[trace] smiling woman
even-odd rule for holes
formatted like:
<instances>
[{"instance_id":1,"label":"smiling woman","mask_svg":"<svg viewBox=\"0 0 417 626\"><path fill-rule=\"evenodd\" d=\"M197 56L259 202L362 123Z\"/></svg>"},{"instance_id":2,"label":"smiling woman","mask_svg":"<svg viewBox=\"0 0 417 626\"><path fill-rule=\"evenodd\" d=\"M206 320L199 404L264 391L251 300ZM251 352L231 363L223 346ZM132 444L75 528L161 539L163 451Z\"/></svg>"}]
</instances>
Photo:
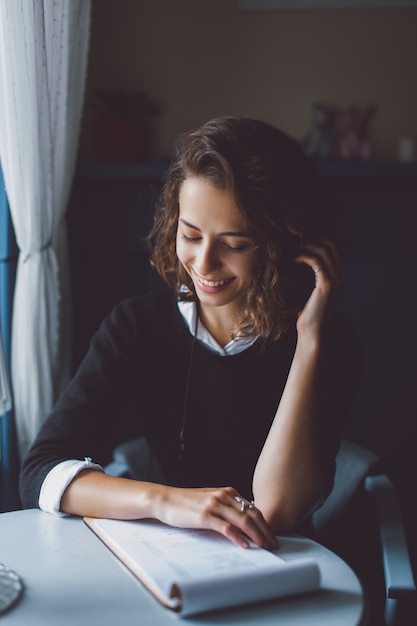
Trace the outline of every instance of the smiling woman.
<instances>
[{"instance_id":1,"label":"smiling woman","mask_svg":"<svg viewBox=\"0 0 417 626\"><path fill-rule=\"evenodd\" d=\"M233 338L233 329L242 307L242 302L254 278L256 251L249 225L241 212L231 191L216 188L203 179L192 177L185 180L181 188L179 199L179 218L177 240L177 257L191 279L199 302L199 317L204 326L219 343L225 345Z\"/></svg>"},{"instance_id":2,"label":"smiling woman","mask_svg":"<svg viewBox=\"0 0 417 626\"><path fill-rule=\"evenodd\" d=\"M222 118L207 123L200 129L179 139L178 156L166 181L161 208L157 215L149 238L156 267L165 280L175 288L182 300L194 300L196 286L189 268L181 257L185 247L178 247L181 240L192 239L200 257L205 250L208 256L203 261L214 260L215 241L243 253L242 259L251 260L253 267L245 269L247 288L234 317L234 325L228 328L229 334L250 332L264 339L277 339L283 334L307 301L314 286L314 274L306 266L312 264L298 258L307 243L335 237L334 214L320 186L315 166L304 154L297 143L281 131L263 122L246 119ZM203 279L225 279L220 268L207 269L194 266L194 271ZM336 291L341 279L339 261L337 263L338 276L334 275Z\"/></svg>"},{"instance_id":3,"label":"smiling woman","mask_svg":"<svg viewBox=\"0 0 417 626\"><path fill-rule=\"evenodd\" d=\"M166 176L163 191L148 240L154 265L170 288L121 302L103 323L77 373L40 432L24 464L21 477L21 495L24 506L38 506L53 513L129 519L154 518L173 526L213 529L245 548L250 540L266 549L276 547L275 532L300 528L332 489L336 453L358 375L358 342L349 324L333 311L343 274L336 246L323 215L324 204L315 168L296 142L268 124L252 119L226 117L213 120L181 138L174 161ZM109 476L102 471L119 443L145 436L169 484L159 484Z\"/></svg>"}]
</instances>

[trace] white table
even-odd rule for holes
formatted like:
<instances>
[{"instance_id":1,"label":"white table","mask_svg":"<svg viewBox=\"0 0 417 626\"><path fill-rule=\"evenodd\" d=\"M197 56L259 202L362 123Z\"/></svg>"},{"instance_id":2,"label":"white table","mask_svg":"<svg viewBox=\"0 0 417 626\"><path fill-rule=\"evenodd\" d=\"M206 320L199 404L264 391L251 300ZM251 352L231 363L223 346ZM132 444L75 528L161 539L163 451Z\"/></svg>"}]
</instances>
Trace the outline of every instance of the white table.
<instances>
[{"instance_id":1,"label":"white table","mask_svg":"<svg viewBox=\"0 0 417 626\"><path fill-rule=\"evenodd\" d=\"M321 569L322 585L318 592L259 605L202 615L182 620L169 610L162 607L153 597L97 538L79 518L58 518L38 510L27 510L0 514L0 562L21 576L25 585L24 595L10 611L0 616L1 626L73 626L80 623L89 626L165 626L181 620L186 626L196 625L311 626L357 626L366 624L364 599L360 583L350 567L329 550L310 540L297 536L280 537L280 555L288 560L312 556L316 558Z\"/></svg>"}]
</instances>

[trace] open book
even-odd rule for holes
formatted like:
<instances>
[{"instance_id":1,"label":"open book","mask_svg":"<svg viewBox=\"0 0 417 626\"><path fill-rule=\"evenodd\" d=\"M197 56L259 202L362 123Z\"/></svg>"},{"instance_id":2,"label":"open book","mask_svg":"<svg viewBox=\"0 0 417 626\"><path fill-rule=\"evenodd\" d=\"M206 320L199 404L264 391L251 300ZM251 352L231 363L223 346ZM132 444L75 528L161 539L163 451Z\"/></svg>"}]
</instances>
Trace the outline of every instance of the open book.
<instances>
[{"instance_id":1,"label":"open book","mask_svg":"<svg viewBox=\"0 0 417 626\"><path fill-rule=\"evenodd\" d=\"M105 519L96 519L85 517L84 521L110 549L156 597L162 604L183 616L250 603L264 601L315 590L320 585L320 574L318 564L312 559L300 559L286 562L274 552L269 552L253 545L248 549L241 548L214 531L175 528L153 520L124 521Z\"/></svg>"}]
</instances>

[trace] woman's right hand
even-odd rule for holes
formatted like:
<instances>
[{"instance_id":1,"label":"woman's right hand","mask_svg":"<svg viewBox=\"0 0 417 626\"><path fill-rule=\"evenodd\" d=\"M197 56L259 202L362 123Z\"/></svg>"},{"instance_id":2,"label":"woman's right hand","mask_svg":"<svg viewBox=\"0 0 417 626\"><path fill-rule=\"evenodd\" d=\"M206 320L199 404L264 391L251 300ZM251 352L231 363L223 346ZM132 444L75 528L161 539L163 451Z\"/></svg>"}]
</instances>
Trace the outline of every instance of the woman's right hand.
<instances>
[{"instance_id":1,"label":"woman's right hand","mask_svg":"<svg viewBox=\"0 0 417 626\"><path fill-rule=\"evenodd\" d=\"M65 490L61 500L61 511L73 515L127 520L153 518L175 527L207 529L217 531L236 544L245 548L250 547L250 541L260 547L272 550L277 548L277 543L274 533L259 510L241 497L236 490L230 487L218 488L179 488L106 475L105 473L91 469L85 469L76 476ZM242 507L242 499L248 506Z\"/></svg>"},{"instance_id":2,"label":"woman's right hand","mask_svg":"<svg viewBox=\"0 0 417 626\"><path fill-rule=\"evenodd\" d=\"M249 540L260 547L271 550L275 549L279 546L272 530L263 517L262 513L254 505L242 507L242 501L248 504L246 500L240 497L237 491L231 487L191 489L167 487L161 486L160 498L155 511L157 519L167 524L178 527L191 528L210 529L218 532L239 546L247 549L250 545Z\"/></svg>"}]
</instances>

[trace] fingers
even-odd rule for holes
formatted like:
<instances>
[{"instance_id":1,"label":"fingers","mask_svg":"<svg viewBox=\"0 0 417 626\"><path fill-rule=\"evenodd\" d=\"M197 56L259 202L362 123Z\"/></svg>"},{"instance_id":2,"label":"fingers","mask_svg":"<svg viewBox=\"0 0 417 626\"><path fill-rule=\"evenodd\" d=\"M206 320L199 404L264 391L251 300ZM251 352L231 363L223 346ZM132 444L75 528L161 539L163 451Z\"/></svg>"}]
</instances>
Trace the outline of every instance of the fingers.
<instances>
[{"instance_id":1,"label":"fingers","mask_svg":"<svg viewBox=\"0 0 417 626\"><path fill-rule=\"evenodd\" d=\"M296 261L300 263L304 263L312 269L315 275L316 285L331 288L338 290L344 282L344 275L342 263L336 247L331 241L324 240L317 243L309 243L305 245L302 253L297 257Z\"/></svg>"},{"instance_id":2,"label":"fingers","mask_svg":"<svg viewBox=\"0 0 417 626\"><path fill-rule=\"evenodd\" d=\"M271 550L276 549L278 545L274 533L254 504L241 497L236 490L230 487L219 488L185 489L165 486L162 490L162 498L155 517L166 523L177 527L211 529L220 533L241 547L248 548L251 542L260 547Z\"/></svg>"},{"instance_id":3,"label":"fingers","mask_svg":"<svg viewBox=\"0 0 417 626\"><path fill-rule=\"evenodd\" d=\"M271 550L276 549L278 545L274 534L269 526L264 519L261 512L256 508L255 504L238 495L236 491L230 488L225 488L221 493L220 498L215 501L209 512L210 522L213 528L241 547L248 548L251 541L260 547Z\"/></svg>"},{"instance_id":4,"label":"fingers","mask_svg":"<svg viewBox=\"0 0 417 626\"><path fill-rule=\"evenodd\" d=\"M305 244L302 253L294 260L299 263L303 263L310 267L315 277L315 287L303 309L298 315L297 326L299 337L316 337L322 333L327 319L332 311L340 289L344 281L342 263L335 245L331 241L324 240Z\"/></svg>"},{"instance_id":5,"label":"fingers","mask_svg":"<svg viewBox=\"0 0 417 626\"><path fill-rule=\"evenodd\" d=\"M242 497L238 495L235 495L234 498L240 505L241 509L240 508L241 512L246 512L246 510L251 509L251 510L256 509L256 507L254 501L249 501Z\"/></svg>"},{"instance_id":6,"label":"fingers","mask_svg":"<svg viewBox=\"0 0 417 626\"><path fill-rule=\"evenodd\" d=\"M238 528L238 542L243 538L244 548L248 538L258 546L268 550L273 550L278 547L278 543L274 534L266 523L260 511L256 507L238 511L237 513L239 517L232 530L232 534L231 539L233 540L234 529ZM246 547L250 547L248 543Z\"/></svg>"}]
</instances>

